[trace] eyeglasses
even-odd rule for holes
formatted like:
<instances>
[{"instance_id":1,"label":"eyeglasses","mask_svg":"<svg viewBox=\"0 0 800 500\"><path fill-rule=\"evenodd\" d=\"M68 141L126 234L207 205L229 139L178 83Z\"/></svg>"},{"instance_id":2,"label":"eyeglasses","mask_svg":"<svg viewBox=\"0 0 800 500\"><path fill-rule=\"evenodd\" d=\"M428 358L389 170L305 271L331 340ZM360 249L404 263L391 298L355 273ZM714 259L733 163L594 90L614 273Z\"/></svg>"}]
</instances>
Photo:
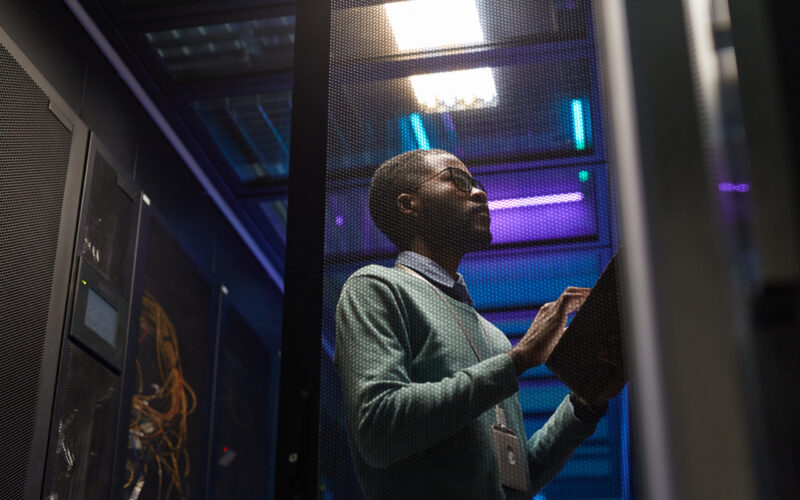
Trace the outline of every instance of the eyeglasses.
<instances>
[{"instance_id":1,"label":"eyeglasses","mask_svg":"<svg viewBox=\"0 0 800 500\"><path fill-rule=\"evenodd\" d=\"M463 192L470 193L473 187L475 187L481 191L486 192L485 188L481 182L471 176L463 170L455 167L446 167L420 182L411 192L417 191L422 185L436 177L445 171L448 171L450 175L450 180L456 188Z\"/></svg>"}]
</instances>

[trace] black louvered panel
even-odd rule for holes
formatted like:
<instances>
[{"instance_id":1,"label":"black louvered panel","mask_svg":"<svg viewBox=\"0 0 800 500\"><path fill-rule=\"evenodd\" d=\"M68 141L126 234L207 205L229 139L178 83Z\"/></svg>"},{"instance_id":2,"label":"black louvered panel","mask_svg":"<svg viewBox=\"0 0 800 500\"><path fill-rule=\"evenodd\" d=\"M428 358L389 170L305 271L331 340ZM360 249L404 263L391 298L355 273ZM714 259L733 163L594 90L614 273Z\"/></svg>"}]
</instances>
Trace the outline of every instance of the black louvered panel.
<instances>
[{"instance_id":1,"label":"black louvered panel","mask_svg":"<svg viewBox=\"0 0 800 500\"><path fill-rule=\"evenodd\" d=\"M0 451L0 498L23 498L37 409L37 399L61 217L61 213L72 135L48 109L49 99L4 47L0 43L0 408Z\"/></svg>"}]
</instances>

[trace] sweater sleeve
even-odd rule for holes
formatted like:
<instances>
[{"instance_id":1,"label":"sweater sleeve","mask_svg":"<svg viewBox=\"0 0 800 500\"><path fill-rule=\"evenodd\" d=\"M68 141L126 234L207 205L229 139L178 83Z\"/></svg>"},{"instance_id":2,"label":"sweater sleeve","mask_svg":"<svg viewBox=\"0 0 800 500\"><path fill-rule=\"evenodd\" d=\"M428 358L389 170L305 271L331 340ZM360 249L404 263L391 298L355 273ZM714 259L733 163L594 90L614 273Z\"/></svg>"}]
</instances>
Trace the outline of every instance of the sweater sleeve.
<instances>
[{"instance_id":1,"label":"sweater sleeve","mask_svg":"<svg viewBox=\"0 0 800 500\"><path fill-rule=\"evenodd\" d=\"M572 404L567 395L542 428L537 431L528 441L528 459L531 484L534 492L538 492L542 488L560 472L574 451L586 439L594 433L597 424L582 421L575 414Z\"/></svg>"},{"instance_id":2,"label":"sweater sleeve","mask_svg":"<svg viewBox=\"0 0 800 500\"><path fill-rule=\"evenodd\" d=\"M343 290L336 310L336 342L335 363L341 376L343 393L351 433L358 452L367 464L376 468L384 468L449 438L499 402L513 395L518 389L513 361L506 353L495 356L457 372L437 382L415 383L408 377L411 354L405 314L401 300L389 285L377 278L360 276L349 279Z\"/></svg>"}]
</instances>

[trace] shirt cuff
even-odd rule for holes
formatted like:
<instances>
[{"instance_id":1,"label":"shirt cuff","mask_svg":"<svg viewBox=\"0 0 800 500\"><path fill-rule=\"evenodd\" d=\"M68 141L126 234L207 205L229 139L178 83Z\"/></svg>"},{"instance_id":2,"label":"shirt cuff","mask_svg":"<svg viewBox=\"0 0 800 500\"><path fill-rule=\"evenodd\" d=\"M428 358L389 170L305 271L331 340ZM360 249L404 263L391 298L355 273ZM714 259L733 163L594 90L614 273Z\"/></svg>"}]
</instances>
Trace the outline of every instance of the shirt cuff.
<instances>
[{"instance_id":1,"label":"shirt cuff","mask_svg":"<svg viewBox=\"0 0 800 500\"><path fill-rule=\"evenodd\" d=\"M608 403L598 406L592 406L578 401L574 393L570 393L568 398L572 407L573 413L580 421L587 423L596 424L605 414L608 407Z\"/></svg>"}]
</instances>

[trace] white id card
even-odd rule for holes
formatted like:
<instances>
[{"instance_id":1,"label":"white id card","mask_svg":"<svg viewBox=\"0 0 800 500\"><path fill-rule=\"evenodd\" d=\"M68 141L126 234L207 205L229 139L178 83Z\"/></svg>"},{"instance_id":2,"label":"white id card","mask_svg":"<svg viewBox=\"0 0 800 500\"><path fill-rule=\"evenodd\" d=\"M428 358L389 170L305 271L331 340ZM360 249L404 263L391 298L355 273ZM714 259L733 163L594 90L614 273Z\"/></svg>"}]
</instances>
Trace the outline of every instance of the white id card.
<instances>
[{"instance_id":1,"label":"white id card","mask_svg":"<svg viewBox=\"0 0 800 500\"><path fill-rule=\"evenodd\" d=\"M514 489L525 491L527 490L527 477L528 473L525 461L518 437L512 430L505 426L493 425L492 427L495 451L502 485Z\"/></svg>"}]
</instances>

